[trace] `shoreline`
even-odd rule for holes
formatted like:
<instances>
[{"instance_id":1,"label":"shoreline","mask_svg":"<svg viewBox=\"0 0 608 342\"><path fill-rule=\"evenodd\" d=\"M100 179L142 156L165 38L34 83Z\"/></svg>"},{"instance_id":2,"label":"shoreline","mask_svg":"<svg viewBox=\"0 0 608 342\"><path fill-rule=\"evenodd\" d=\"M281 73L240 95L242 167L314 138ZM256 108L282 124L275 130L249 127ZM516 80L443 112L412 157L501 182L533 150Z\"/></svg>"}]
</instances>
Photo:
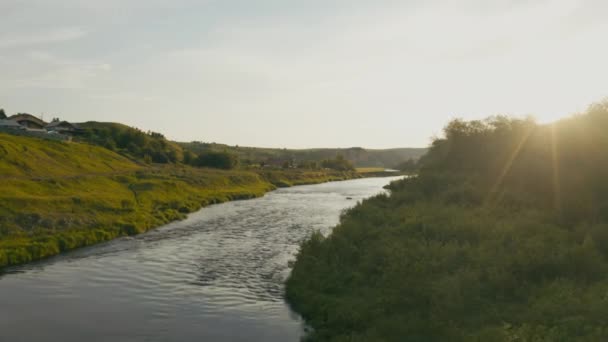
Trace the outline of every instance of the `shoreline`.
<instances>
[{"instance_id":1,"label":"shoreline","mask_svg":"<svg viewBox=\"0 0 608 342\"><path fill-rule=\"evenodd\" d=\"M181 199L181 201L168 201L168 206L158 206L159 195L168 195L160 189L157 194L152 190L150 194L137 183L122 184L129 191L129 196L116 198L118 202L125 203L135 197L137 208L115 209L106 224L98 224L80 228L56 227L52 233L39 233L35 231L29 235L5 236L0 240L0 271L60 255L67 252L105 242L121 237L137 235L183 219L188 215L211 205L230 201L251 199L260 197L279 188L323 183L373 177L378 175L369 175L353 172L285 170L277 170L257 172L253 171L221 171L204 169L192 171L198 176L210 176L205 173L219 173L222 186L211 189L207 185L199 186L189 184L189 191L180 192L179 187L169 192L170 197ZM74 202L66 209L73 212L80 206L94 206L90 203ZM126 178L122 176L98 176L104 180L116 182L118 178ZM98 221L97 213L93 212L88 214ZM107 214L105 208L99 211L99 216ZM165 183L172 179L163 173ZM177 167L163 169L178 172ZM132 215L142 220L133 222ZM91 181L98 181L95 177L91 177ZM69 182L72 180L63 180L59 183ZM250 177L236 177L245 174ZM79 178L73 182L83 182ZM147 205L154 202L155 206ZM145 170L151 173L155 170ZM150 197L155 199L149 202Z\"/></svg>"}]
</instances>

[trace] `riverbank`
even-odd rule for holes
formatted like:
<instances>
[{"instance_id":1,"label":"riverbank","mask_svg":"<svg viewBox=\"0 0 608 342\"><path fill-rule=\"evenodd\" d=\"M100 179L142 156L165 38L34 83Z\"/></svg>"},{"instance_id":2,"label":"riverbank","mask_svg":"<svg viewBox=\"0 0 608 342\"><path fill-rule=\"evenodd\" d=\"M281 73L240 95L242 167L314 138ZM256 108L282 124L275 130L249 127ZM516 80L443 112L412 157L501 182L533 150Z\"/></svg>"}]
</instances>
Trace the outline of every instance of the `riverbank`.
<instances>
[{"instance_id":1,"label":"riverbank","mask_svg":"<svg viewBox=\"0 0 608 342\"><path fill-rule=\"evenodd\" d=\"M608 285L608 154L600 146L608 146L608 106L598 106L584 114L549 125L540 125L528 120L497 118L472 122L454 121L445 128L445 138L435 140L428 154L421 159L419 175L393 183L388 187L392 195L380 195L366 200L343 214L339 225L328 236L318 233L302 244L286 287L286 296L293 309L304 317L311 330L307 340L318 341L608 341L606 289Z\"/></svg>"},{"instance_id":2,"label":"riverbank","mask_svg":"<svg viewBox=\"0 0 608 342\"><path fill-rule=\"evenodd\" d=\"M24 263L52 256L62 252L110 240L121 236L138 234L175 220L183 219L187 214L211 204L234 200L258 197L278 187L327 182L362 177L354 172L339 172L327 170L223 170L200 168L178 165L141 165L100 147L83 144L40 140L31 138L2 135L0 142L0 177L2 181L2 190L0 194L0 268Z\"/></svg>"},{"instance_id":3,"label":"riverbank","mask_svg":"<svg viewBox=\"0 0 608 342\"><path fill-rule=\"evenodd\" d=\"M364 178L344 181L277 189L262 197L243 201L233 201L211 206L189 215L185 220L177 221L134 237L122 238L70 252L46 260L8 269L0 275L0 330L4 341L54 341L77 342L84 340L181 341L246 342L251 341L280 342L298 342L303 334L302 320L285 304L283 282L290 270L288 266L301 241L317 229L328 233L336 224L342 211L360 201L383 191L382 187L390 182L393 178ZM27 329L35 321L37 329Z\"/></svg>"}]
</instances>

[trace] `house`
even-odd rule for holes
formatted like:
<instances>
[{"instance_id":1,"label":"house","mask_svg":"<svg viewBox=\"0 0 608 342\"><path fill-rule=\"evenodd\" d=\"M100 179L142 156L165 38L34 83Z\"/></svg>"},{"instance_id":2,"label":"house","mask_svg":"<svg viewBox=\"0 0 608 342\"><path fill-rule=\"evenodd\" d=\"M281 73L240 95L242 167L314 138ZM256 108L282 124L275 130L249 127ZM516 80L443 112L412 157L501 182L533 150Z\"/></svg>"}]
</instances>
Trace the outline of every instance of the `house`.
<instances>
[{"instance_id":1,"label":"house","mask_svg":"<svg viewBox=\"0 0 608 342\"><path fill-rule=\"evenodd\" d=\"M80 131L80 128L74 124L64 121L54 120L45 127L46 131L49 132L56 132L62 134L74 134Z\"/></svg>"},{"instance_id":2,"label":"house","mask_svg":"<svg viewBox=\"0 0 608 342\"><path fill-rule=\"evenodd\" d=\"M3 119L0 119L0 129L22 129L24 130L25 128L15 121Z\"/></svg>"},{"instance_id":3,"label":"house","mask_svg":"<svg viewBox=\"0 0 608 342\"><path fill-rule=\"evenodd\" d=\"M39 130L44 129L47 123L40 119L30 114L24 113L19 113L9 117L8 120L16 122L23 127L27 128L29 130Z\"/></svg>"}]
</instances>

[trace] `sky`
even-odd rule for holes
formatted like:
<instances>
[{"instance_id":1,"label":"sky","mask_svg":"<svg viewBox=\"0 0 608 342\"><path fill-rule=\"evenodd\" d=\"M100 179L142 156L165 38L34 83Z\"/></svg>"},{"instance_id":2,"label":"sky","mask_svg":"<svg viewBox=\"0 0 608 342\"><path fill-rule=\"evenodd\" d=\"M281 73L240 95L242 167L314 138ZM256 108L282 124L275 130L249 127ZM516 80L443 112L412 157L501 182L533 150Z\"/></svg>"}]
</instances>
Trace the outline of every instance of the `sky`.
<instances>
[{"instance_id":1,"label":"sky","mask_svg":"<svg viewBox=\"0 0 608 342\"><path fill-rule=\"evenodd\" d=\"M603 0L463 0L457 1L423 0L217 0L0 0L0 106L9 114L23 112L71 121L114 121L162 133L172 140L218 142L234 145L296 148L319 147L354 147L378 148L427 146L452 118L479 119L492 115L534 116L543 123L584 110L592 103L608 97L608 23L605 19L608 3Z\"/></svg>"}]
</instances>

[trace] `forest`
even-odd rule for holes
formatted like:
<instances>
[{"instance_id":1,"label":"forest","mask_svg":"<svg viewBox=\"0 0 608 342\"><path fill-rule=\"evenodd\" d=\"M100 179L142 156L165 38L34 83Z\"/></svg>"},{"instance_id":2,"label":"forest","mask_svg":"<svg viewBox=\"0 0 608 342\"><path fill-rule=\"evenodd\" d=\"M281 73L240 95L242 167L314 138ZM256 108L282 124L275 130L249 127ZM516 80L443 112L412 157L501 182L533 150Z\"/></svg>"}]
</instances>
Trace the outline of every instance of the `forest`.
<instances>
[{"instance_id":1,"label":"forest","mask_svg":"<svg viewBox=\"0 0 608 342\"><path fill-rule=\"evenodd\" d=\"M608 102L592 105L586 112L549 124L539 124L530 119L516 119L499 116L477 121L454 120L445 127L444 136L434 140L427 154L416 163L417 174L388 185L389 194L382 194L364 201L343 214L340 223L328 237L316 233L303 242L286 285L286 297L293 309L302 315L311 328L306 338L312 341L603 341L608 339L608 195Z\"/></svg>"}]
</instances>

